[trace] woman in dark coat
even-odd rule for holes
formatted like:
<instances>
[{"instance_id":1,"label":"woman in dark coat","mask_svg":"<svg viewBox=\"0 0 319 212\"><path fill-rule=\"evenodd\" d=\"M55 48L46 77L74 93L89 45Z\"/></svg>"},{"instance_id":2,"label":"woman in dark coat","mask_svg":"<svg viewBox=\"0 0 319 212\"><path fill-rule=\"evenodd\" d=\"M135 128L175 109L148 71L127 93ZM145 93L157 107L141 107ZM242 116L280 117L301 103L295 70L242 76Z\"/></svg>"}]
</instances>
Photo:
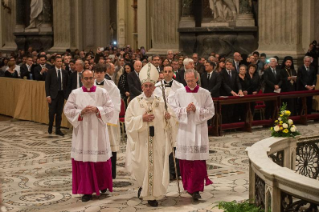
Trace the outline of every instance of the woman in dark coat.
<instances>
[{"instance_id":1,"label":"woman in dark coat","mask_svg":"<svg viewBox=\"0 0 319 212\"><path fill-rule=\"evenodd\" d=\"M120 91L122 99L124 100L126 107L127 107L129 100L130 95L129 90L128 82L127 80L127 76L133 69L131 65L129 64L125 64L124 67L124 71L120 78L119 77L118 87Z\"/></svg>"}]
</instances>

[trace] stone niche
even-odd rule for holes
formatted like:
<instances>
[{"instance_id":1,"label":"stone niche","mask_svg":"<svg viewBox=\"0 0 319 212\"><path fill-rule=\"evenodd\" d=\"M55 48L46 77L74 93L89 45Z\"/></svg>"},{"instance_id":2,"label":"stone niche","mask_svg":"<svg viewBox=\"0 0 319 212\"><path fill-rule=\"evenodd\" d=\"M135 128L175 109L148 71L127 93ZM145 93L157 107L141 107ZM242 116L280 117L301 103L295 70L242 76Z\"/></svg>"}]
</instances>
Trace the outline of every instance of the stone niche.
<instances>
[{"instance_id":1,"label":"stone niche","mask_svg":"<svg viewBox=\"0 0 319 212\"><path fill-rule=\"evenodd\" d=\"M31 0L16 0L16 24L14 34L16 38L15 39L18 49L28 50L26 49L30 46L32 46L34 50L46 51L53 46L53 35L52 22L53 18L52 14L52 0L41 0L31 6ZM34 13L32 20L30 15L31 11L33 15Z\"/></svg>"},{"instance_id":2,"label":"stone niche","mask_svg":"<svg viewBox=\"0 0 319 212\"><path fill-rule=\"evenodd\" d=\"M207 57L212 52L214 52L224 56L229 57L236 51L247 54L257 49L258 45L257 28L253 12L251 0L181 0L181 17L178 30L180 34L180 51L185 54L189 55L196 51L199 55Z\"/></svg>"}]
</instances>

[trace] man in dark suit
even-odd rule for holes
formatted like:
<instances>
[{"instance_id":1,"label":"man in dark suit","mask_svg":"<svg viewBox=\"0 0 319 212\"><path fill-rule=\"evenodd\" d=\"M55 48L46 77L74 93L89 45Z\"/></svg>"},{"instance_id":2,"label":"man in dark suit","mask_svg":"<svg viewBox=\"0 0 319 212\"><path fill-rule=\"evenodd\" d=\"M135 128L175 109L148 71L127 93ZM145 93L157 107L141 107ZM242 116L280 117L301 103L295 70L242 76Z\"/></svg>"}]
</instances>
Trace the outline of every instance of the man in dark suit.
<instances>
[{"instance_id":1,"label":"man in dark suit","mask_svg":"<svg viewBox=\"0 0 319 212\"><path fill-rule=\"evenodd\" d=\"M34 73L34 79L38 81L45 81L46 75L47 75L47 71L52 67L46 63L47 57L44 55L39 55L39 59L40 63L34 67L33 71Z\"/></svg>"},{"instance_id":2,"label":"man in dark suit","mask_svg":"<svg viewBox=\"0 0 319 212\"><path fill-rule=\"evenodd\" d=\"M231 59L227 59L226 62L225 69L221 69L220 75L222 79L222 83L220 93L221 96L242 96L243 94L241 86L238 75L236 71L233 67L233 62ZM239 115L237 109L236 111L233 105L224 105L222 109L222 119L223 123L227 123L238 122L239 118Z\"/></svg>"},{"instance_id":3,"label":"man in dark suit","mask_svg":"<svg viewBox=\"0 0 319 212\"><path fill-rule=\"evenodd\" d=\"M206 73L202 73L201 78L201 83L202 87L210 91L212 97L219 97L220 95L221 78L219 74L215 71L214 70L216 66L217 65L213 62L206 62L205 65L205 69Z\"/></svg>"},{"instance_id":4,"label":"man in dark suit","mask_svg":"<svg viewBox=\"0 0 319 212\"><path fill-rule=\"evenodd\" d=\"M72 90L76 89L83 86L82 85L81 79L82 73L84 69L84 63L81 59L77 59L75 63L75 70L69 77L67 91L67 99L68 97L72 91Z\"/></svg>"},{"instance_id":5,"label":"man in dark suit","mask_svg":"<svg viewBox=\"0 0 319 212\"><path fill-rule=\"evenodd\" d=\"M51 134L54 120L54 115L56 118L55 117L56 128L56 134L62 136L64 136L60 129L62 118L63 107L64 103L64 99L66 99L67 95L67 91L68 73L64 70L62 70L62 58L60 57L56 57L54 63L55 67L49 70L47 74L45 82L45 86L47 101L49 104L49 124L48 133Z\"/></svg>"},{"instance_id":6,"label":"man in dark suit","mask_svg":"<svg viewBox=\"0 0 319 212\"><path fill-rule=\"evenodd\" d=\"M317 74L315 69L312 65L311 67L311 62L312 58L309 56L305 56L304 59L304 65L299 67L298 70L297 81L298 79L298 90L303 91L314 90L317 82ZM313 97L311 96L312 97L307 97L307 114L311 114L312 110L312 101Z\"/></svg>"},{"instance_id":7,"label":"man in dark suit","mask_svg":"<svg viewBox=\"0 0 319 212\"><path fill-rule=\"evenodd\" d=\"M193 53L192 60L193 58L194 63L194 67L197 72L201 75L203 73L205 73L205 69L204 65L199 62L198 54L197 53Z\"/></svg>"},{"instance_id":8,"label":"man in dark suit","mask_svg":"<svg viewBox=\"0 0 319 212\"><path fill-rule=\"evenodd\" d=\"M265 93L275 93L275 91L281 92L278 90L281 89L282 83L282 74L281 70L277 68L277 59L275 58L270 58L269 61L269 68L267 68L264 72L263 77L265 85L264 92ZM274 109L274 103L272 102L265 102L266 106L265 111L265 118L268 119L272 118Z\"/></svg>"},{"instance_id":9,"label":"man in dark suit","mask_svg":"<svg viewBox=\"0 0 319 212\"><path fill-rule=\"evenodd\" d=\"M183 65L184 65L179 71L176 76L176 81L180 82L181 83L185 86L187 85L185 80L184 78L185 70L192 69L194 69L194 60L189 58L185 58L183 61ZM199 80L197 82L198 85L201 85L201 80L199 75Z\"/></svg>"},{"instance_id":10,"label":"man in dark suit","mask_svg":"<svg viewBox=\"0 0 319 212\"><path fill-rule=\"evenodd\" d=\"M233 62L233 66L237 73L239 73L239 68L241 64L241 59L242 61L241 54L239 52L235 52L233 56L234 58Z\"/></svg>"},{"instance_id":11,"label":"man in dark suit","mask_svg":"<svg viewBox=\"0 0 319 212\"><path fill-rule=\"evenodd\" d=\"M113 80L113 78L115 71L115 67L113 63L106 63L106 70L105 79L109 80Z\"/></svg>"},{"instance_id":12,"label":"man in dark suit","mask_svg":"<svg viewBox=\"0 0 319 212\"><path fill-rule=\"evenodd\" d=\"M22 79L26 78L27 79L32 79L30 80L34 79L33 69L34 69L32 57L27 57L27 59L26 64L21 65L20 69L21 77Z\"/></svg>"},{"instance_id":13,"label":"man in dark suit","mask_svg":"<svg viewBox=\"0 0 319 212\"><path fill-rule=\"evenodd\" d=\"M135 61L134 66L134 71L128 74L127 79L129 88L130 96L130 100L134 99L134 98L142 93L141 83L139 79L139 73L142 67L142 65L141 61Z\"/></svg>"},{"instance_id":14,"label":"man in dark suit","mask_svg":"<svg viewBox=\"0 0 319 212\"><path fill-rule=\"evenodd\" d=\"M159 73L163 70L161 66L160 68L160 56L159 55L156 55L152 56L152 63L156 68Z\"/></svg>"}]
</instances>

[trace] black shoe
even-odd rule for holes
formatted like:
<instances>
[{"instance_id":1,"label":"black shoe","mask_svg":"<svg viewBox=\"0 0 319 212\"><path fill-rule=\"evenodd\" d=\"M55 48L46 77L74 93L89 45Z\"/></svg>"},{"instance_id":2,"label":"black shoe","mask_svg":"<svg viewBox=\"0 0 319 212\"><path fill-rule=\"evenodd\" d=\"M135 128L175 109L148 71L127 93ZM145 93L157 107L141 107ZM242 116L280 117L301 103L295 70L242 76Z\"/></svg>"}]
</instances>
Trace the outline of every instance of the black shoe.
<instances>
[{"instance_id":1,"label":"black shoe","mask_svg":"<svg viewBox=\"0 0 319 212\"><path fill-rule=\"evenodd\" d=\"M92 195L86 194L82 196L82 202L87 202L91 200L92 200Z\"/></svg>"},{"instance_id":2,"label":"black shoe","mask_svg":"<svg viewBox=\"0 0 319 212\"><path fill-rule=\"evenodd\" d=\"M102 194L106 193L107 189L104 189L102 190L101 191Z\"/></svg>"},{"instance_id":3,"label":"black shoe","mask_svg":"<svg viewBox=\"0 0 319 212\"><path fill-rule=\"evenodd\" d=\"M48 131L49 134L52 134L52 127L49 126Z\"/></svg>"},{"instance_id":4,"label":"black shoe","mask_svg":"<svg viewBox=\"0 0 319 212\"><path fill-rule=\"evenodd\" d=\"M194 192L192 195L192 197L194 201L198 201L201 197L199 193L200 192Z\"/></svg>"},{"instance_id":5,"label":"black shoe","mask_svg":"<svg viewBox=\"0 0 319 212\"><path fill-rule=\"evenodd\" d=\"M148 204L153 207L158 207L158 203L157 200L150 200L149 199Z\"/></svg>"},{"instance_id":6,"label":"black shoe","mask_svg":"<svg viewBox=\"0 0 319 212\"><path fill-rule=\"evenodd\" d=\"M176 175L172 174L170 174L170 181L176 180Z\"/></svg>"},{"instance_id":7,"label":"black shoe","mask_svg":"<svg viewBox=\"0 0 319 212\"><path fill-rule=\"evenodd\" d=\"M142 188L141 186L138 190L138 194L137 195L139 199L141 194Z\"/></svg>"},{"instance_id":8,"label":"black shoe","mask_svg":"<svg viewBox=\"0 0 319 212\"><path fill-rule=\"evenodd\" d=\"M56 134L57 135L64 136L64 135L61 131L57 131Z\"/></svg>"}]
</instances>

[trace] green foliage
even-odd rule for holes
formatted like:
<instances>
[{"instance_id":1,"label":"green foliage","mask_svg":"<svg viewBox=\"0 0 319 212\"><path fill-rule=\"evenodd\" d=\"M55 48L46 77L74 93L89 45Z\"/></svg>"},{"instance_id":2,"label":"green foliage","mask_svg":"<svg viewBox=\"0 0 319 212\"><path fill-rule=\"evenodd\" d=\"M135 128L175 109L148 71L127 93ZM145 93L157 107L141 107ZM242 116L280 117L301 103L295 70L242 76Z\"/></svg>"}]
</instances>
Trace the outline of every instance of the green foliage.
<instances>
[{"instance_id":1,"label":"green foliage","mask_svg":"<svg viewBox=\"0 0 319 212\"><path fill-rule=\"evenodd\" d=\"M234 201L230 202L224 202L226 201L219 202L218 207L219 209L223 209L226 212L264 212L264 210L258 207L254 204L249 203L249 200L245 200L247 201L239 202Z\"/></svg>"}]
</instances>

